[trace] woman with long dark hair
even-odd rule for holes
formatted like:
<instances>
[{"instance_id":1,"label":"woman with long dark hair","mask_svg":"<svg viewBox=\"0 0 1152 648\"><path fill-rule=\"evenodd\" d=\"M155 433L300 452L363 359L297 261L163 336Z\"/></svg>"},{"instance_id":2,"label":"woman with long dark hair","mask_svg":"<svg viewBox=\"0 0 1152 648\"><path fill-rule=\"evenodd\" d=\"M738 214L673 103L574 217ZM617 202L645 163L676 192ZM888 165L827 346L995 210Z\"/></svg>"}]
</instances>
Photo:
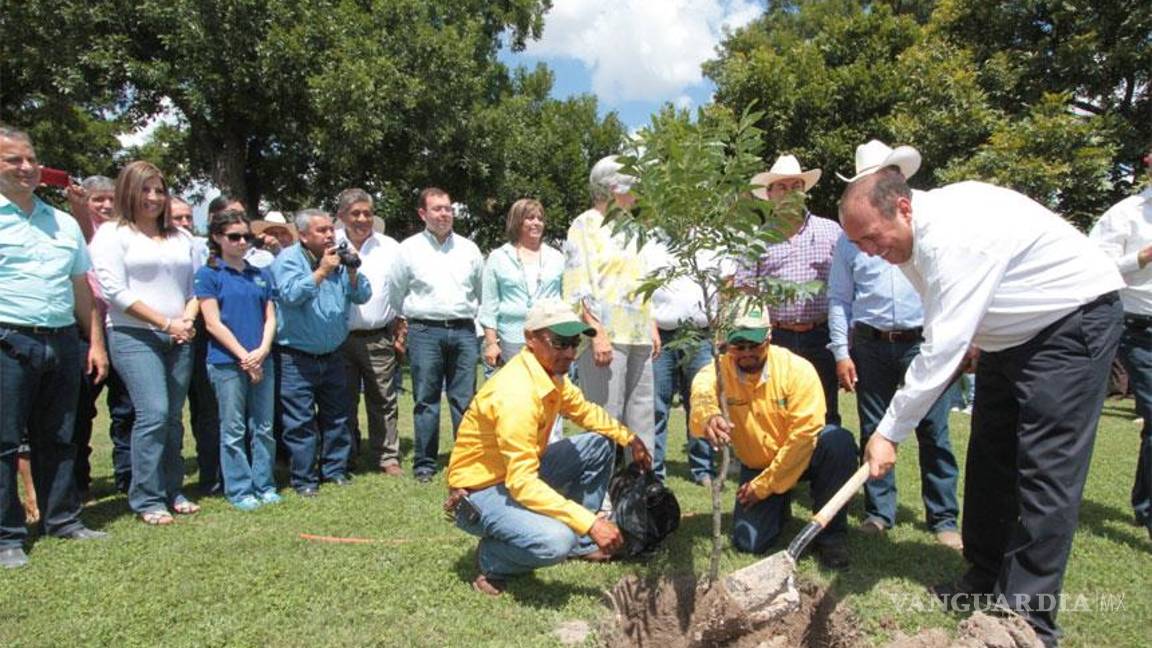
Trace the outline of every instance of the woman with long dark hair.
<instances>
[{"instance_id":1,"label":"woman with long dark hair","mask_svg":"<svg viewBox=\"0 0 1152 648\"><path fill-rule=\"evenodd\" d=\"M132 479L129 489L129 505L147 525L168 525L174 521L172 514L193 514L200 508L183 495L182 428L182 406L187 394L192 367L192 341L198 306L192 292L195 264L192 237L171 222L168 189L159 168L143 160L128 164L116 178L114 220L101 224L89 247L103 294L109 303L107 319L111 359L127 387L136 411L131 444Z\"/></svg>"},{"instance_id":2,"label":"woman with long dark hair","mask_svg":"<svg viewBox=\"0 0 1152 648\"><path fill-rule=\"evenodd\" d=\"M273 280L268 271L254 267L244 259L252 237L247 220L242 212L229 209L213 216L209 225L209 246L211 253L208 263L195 274L195 292L210 336L207 354L207 371L216 393L220 424L220 459L225 496L238 510L251 511L263 504L279 503L272 472L275 456L272 428L274 389L274 365L269 356L276 329Z\"/></svg>"}]
</instances>

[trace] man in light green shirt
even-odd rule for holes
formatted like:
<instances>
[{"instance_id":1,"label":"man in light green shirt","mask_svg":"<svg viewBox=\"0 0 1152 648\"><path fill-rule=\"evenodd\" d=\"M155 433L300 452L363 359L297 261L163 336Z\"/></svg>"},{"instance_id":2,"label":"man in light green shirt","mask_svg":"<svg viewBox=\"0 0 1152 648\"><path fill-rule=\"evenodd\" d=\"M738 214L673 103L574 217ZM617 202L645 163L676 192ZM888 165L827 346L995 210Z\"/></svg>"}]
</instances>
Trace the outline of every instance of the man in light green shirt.
<instances>
[{"instance_id":1,"label":"man in light green shirt","mask_svg":"<svg viewBox=\"0 0 1152 648\"><path fill-rule=\"evenodd\" d=\"M75 489L73 469L76 453L73 436L82 367L98 382L106 376L108 365L102 330L86 275L90 262L82 233L73 218L48 206L33 194L40 181L41 169L29 136L20 131L0 125L0 287L0 383L0 511L0 567L15 568L28 564L22 545L28 535L24 511L17 494L17 450L26 432L33 462L35 486L41 506L44 533L67 539L87 540L104 537L105 533L89 530L79 521L80 502ZM91 349L85 363L80 359L77 319L89 340Z\"/></svg>"}]
</instances>

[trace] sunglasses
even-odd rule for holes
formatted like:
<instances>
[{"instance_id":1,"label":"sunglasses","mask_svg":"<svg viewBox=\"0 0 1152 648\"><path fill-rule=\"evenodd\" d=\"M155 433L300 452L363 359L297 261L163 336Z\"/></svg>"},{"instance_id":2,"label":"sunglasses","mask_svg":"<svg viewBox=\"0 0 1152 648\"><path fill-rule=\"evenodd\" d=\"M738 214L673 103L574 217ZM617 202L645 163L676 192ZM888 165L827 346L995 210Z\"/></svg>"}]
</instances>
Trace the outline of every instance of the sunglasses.
<instances>
[{"instance_id":1,"label":"sunglasses","mask_svg":"<svg viewBox=\"0 0 1152 648\"><path fill-rule=\"evenodd\" d=\"M559 336L554 334L550 336L549 341L553 349L560 350L574 349L579 347L581 335L567 336Z\"/></svg>"},{"instance_id":2,"label":"sunglasses","mask_svg":"<svg viewBox=\"0 0 1152 648\"><path fill-rule=\"evenodd\" d=\"M255 240L255 236L251 234L245 233L228 233L224 235L228 240L234 243L238 242L242 240L250 243Z\"/></svg>"}]
</instances>

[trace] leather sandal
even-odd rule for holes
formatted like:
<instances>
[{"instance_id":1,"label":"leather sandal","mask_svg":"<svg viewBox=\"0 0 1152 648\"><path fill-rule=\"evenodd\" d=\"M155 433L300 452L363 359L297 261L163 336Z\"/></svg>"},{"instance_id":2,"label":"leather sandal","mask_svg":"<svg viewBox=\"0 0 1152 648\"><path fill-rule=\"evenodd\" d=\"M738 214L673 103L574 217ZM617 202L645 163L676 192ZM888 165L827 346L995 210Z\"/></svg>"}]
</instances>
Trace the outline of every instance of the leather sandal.
<instances>
[{"instance_id":1,"label":"leather sandal","mask_svg":"<svg viewBox=\"0 0 1152 648\"><path fill-rule=\"evenodd\" d=\"M167 511L151 511L139 514L139 519L146 524L156 526L172 525L175 521L174 517Z\"/></svg>"}]
</instances>

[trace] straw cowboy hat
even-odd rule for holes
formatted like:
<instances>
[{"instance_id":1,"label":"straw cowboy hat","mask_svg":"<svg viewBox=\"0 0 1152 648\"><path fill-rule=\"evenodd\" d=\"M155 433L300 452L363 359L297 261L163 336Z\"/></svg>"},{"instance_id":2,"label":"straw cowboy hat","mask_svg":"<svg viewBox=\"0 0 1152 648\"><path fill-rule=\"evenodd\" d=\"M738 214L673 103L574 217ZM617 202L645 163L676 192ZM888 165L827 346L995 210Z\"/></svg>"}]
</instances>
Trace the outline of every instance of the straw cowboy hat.
<instances>
[{"instance_id":1,"label":"straw cowboy hat","mask_svg":"<svg viewBox=\"0 0 1152 648\"><path fill-rule=\"evenodd\" d=\"M253 234L262 234L265 230L279 227L284 229L290 233L293 239L299 238L295 225L287 222L283 214L278 211L271 211L266 213L264 219L251 221L250 228Z\"/></svg>"},{"instance_id":2,"label":"straw cowboy hat","mask_svg":"<svg viewBox=\"0 0 1152 648\"><path fill-rule=\"evenodd\" d=\"M921 154L914 148L905 144L894 149L877 140L873 139L867 143L857 146L855 153L855 167L856 175L850 178L837 174L840 179L849 183L871 174L887 166L896 166L900 169L906 180L911 178L918 170L921 164Z\"/></svg>"},{"instance_id":3,"label":"straw cowboy hat","mask_svg":"<svg viewBox=\"0 0 1152 648\"><path fill-rule=\"evenodd\" d=\"M760 185L752 191L753 195L764 200L769 199L767 189L775 182L786 179L799 178L804 182L804 191L809 192L821 177L821 169L813 169L802 172L800 164L796 157L791 155L781 155L768 171L756 174L751 180L751 185Z\"/></svg>"}]
</instances>

